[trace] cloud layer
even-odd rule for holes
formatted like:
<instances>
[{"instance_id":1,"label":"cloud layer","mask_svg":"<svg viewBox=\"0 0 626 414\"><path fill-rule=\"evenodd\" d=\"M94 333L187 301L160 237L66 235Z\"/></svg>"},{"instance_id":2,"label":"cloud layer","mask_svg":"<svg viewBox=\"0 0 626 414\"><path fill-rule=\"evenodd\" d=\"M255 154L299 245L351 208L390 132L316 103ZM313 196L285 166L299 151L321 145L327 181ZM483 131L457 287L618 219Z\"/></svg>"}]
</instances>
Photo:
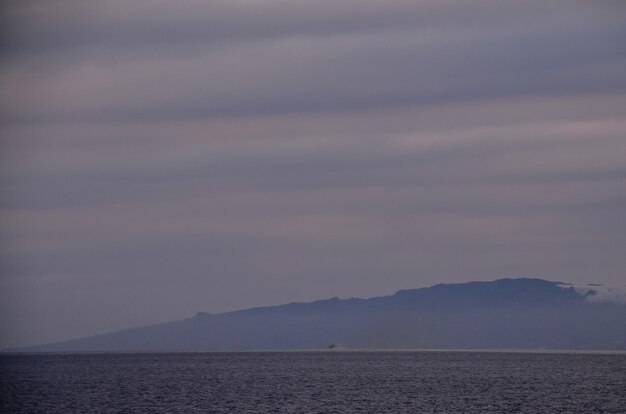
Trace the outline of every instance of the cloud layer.
<instances>
[{"instance_id":1,"label":"cloud layer","mask_svg":"<svg viewBox=\"0 0 626 414\"><path fill-rule=\"evenodd\" d=\"M2 274L0 281L1 346L31 344L189 316L198 311L218 312L251 306L335 296L371 296L435 283L519 276L534 276L580 283L598 282L616 285L624 280L626 232L626 75L626 9L619 1L419 1L239 1L138 2L10 2L1 10L3 59L0 64L1 163Z\"/></svg>"},{"instance_id":2,"label":"cloud layer","mask_svg":"<svg viewBox=\"0 0 626 414\"><path fill-rule=\"evenodd\" d=\"M626 304L626 287L622 286L614 286L612 287L595 284L588 285L560 285L565 289L572 288L579 294L584 296L587 301L594 303L605 303Z\"/></svg>"}]
</instances>

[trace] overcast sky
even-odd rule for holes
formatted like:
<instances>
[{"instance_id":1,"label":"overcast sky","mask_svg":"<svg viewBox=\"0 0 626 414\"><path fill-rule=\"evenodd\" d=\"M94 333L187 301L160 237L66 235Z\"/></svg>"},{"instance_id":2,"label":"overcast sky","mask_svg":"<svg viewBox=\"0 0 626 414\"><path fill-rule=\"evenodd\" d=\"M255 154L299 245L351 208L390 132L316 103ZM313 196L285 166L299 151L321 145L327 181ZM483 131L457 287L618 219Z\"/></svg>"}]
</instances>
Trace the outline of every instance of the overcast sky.
<instances>
[{"instance_id":1,"label":"overcast sky","mask_svg":"<svg viewBox=\"0 0 626 414\"><path fill-rule=\"evenodd\" d=\"M90 1L4 1L1 11L0 110L0 228L0 346L28 345L189 317L199 311L213 312L329 297L368 297L439 283L526 276L573 283L626 284L626 8L624 1L380 0L332 0Z\"/></svg>"}]
</instances>

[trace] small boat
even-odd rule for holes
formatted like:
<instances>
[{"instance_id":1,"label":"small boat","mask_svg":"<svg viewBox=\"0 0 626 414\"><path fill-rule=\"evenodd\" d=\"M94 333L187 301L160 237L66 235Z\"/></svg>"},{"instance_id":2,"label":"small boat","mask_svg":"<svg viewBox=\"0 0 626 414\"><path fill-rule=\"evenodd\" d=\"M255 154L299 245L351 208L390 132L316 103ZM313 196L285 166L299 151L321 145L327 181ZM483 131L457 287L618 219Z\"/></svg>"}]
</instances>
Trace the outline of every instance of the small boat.
<instances>
[{"instance_id":1,"label":"small boat","mask_svg":"<svg viewBox=\"0 0 626 414\"><path fill-rule=\"evenodd\" d=\"M338 347L339 346L334 343L333 343L329 345L328 344L328 349L334 349Z\"/></svg>"}]
</instances>

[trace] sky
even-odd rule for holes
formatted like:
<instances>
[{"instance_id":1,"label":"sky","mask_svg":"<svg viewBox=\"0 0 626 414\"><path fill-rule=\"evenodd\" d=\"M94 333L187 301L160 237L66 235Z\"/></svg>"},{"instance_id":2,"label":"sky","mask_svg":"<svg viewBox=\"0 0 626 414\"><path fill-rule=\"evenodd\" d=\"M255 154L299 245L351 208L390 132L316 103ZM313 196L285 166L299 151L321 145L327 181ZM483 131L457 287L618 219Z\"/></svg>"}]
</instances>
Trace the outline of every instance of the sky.
<instances>
[{"instance_id":1,"label":"sky","mask_svg":"<svg viewBox=\"0 0 626 414\"><path fill-rule=\"evenodd\" d=\"M191 317L198 311L215 313L251 307L332 297L369 297L391 294L400 289L506 277L535 277L575 284L626 285L626 3L619 0L486 0L458 1L338 0L84 1L3 1L0 19L0 348L63 340L130 327Z\"/></svg>"}]
</instances>

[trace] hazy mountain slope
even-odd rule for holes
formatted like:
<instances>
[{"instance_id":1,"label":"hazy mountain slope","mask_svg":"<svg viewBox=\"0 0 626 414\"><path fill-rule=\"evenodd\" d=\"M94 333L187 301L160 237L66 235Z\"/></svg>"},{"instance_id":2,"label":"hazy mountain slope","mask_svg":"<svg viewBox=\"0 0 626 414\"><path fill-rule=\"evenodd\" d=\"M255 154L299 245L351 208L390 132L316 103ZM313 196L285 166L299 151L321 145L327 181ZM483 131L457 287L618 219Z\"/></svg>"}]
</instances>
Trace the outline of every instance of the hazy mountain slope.
<instances>
[{"instance_id":1,"label":"hazy mountain slope","mask_svg":"<svg viewBox=\"0 0 626 414\"><path fill-rule=\"evenodd\" d=\"M347 347L412 348L554 348L577 349L626 349L626 306L612 303L592 303L572 288L563 288L559 283L536 279L503 279L491 282L474 282L459 284L442 284L427 288L399 291L395 295L368 299L332 299L245 310L214 315L199 313L191 319L137 328L68 341L12 350L17 351L102 351L291 349L324 348L332 342Z\"/></svg>"}]
</instances>

